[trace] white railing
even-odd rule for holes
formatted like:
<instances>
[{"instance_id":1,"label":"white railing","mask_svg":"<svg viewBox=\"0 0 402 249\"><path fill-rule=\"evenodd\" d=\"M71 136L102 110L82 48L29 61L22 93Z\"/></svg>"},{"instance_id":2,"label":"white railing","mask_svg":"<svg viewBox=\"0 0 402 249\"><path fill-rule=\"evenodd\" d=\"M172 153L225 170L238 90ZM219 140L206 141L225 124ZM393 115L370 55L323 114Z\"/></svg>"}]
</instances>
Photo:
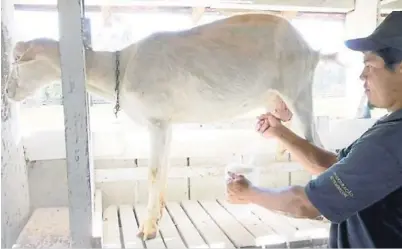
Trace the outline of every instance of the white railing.
<instances>
[{"instance_id":1,"label":"white railing","mask_svg":"<svg viewBox=\"0 0 402 249\"><path fill-rule=\"evenodd\" d=\"M250 155L272 155L276 150L276 142L273 138L269 140L261 138L253 129L255 120L254 113L229 122L200 125L196 124L178 125L173 128L171 158L202 157L219 157L237 155ZM90 113L93 153L95 159L147 159L149 152L149 142L147 130L131 121L122 111L117 119L113 116L113 104L103 104L90 107ZM31 160L40 160L61 159L65 158L64 125L62 106L58 105L31 108L22 108L20 116L23 134L22 138L27 157ZM376 119L330 119L326 117L319 117L318 131L326 148L333 150L345 147L366 130L374 123Z\"/></svg>"}]
</instances>

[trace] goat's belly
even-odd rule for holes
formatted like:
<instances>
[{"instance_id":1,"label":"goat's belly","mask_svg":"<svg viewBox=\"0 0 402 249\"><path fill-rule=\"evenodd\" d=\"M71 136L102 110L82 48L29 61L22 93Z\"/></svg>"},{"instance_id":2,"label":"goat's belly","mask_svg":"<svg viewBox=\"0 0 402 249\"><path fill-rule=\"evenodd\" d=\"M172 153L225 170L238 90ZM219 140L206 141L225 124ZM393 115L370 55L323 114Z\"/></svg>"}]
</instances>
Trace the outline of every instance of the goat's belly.
<instances>
[{"instance_id":1,"label":"goat's belly","mask_svg":"<svg viewBox=\"0 0 402 249\"><path fill-rule=\"evenodd\" d=\"M130 117L134 121L138 123L145 124L151 120L166 120L173 123L197 123L201 122L204 123L228 120L236 118L263 106L252 101L243 103L239 102L235 103L231 102L208 101L202 102L189 102L185 101L181 102L178 100L173 103L168 103L164 101L149 103L140 102L130 100L132 101L125 101L124 106L124 110Z\"/></svg>"},{"instance_id":2,"label":"goat's belly","mask_svg":"<svg viewBox=\"0 0 402 249\"><path fill-rule=\"evenodd\" d=\"M233 119L248 113L258 108L263 107L263 103L251 99L247 101L226 101L222 100L208 101L195 101L197 100L189 101L182 101L184 102L177 101L170 106L168 105L154 106L155 110L148 110L160 115L161 119L167 119L174 123L194 123L200 122L204 123L228 120ZM164 110L164 113L161 113L160 110Z\"/></svg>"},{"instance_id":3,"label":"goat's belly","mask_svg":"<svg viewBox=\"0 0 402 249\"><path fill-rule=\"evenodd\" d=\"M255 87L255 89L232 91L231 93L227 92L223 94L217 94L223 91L217 91L213 94L203 93L204 94L189 93L187 97L182 99L176 98L172 103L170 115L172 121L177 123L186 122L213 122L233 119L245 115L258 109L271 109L274 104L273 97L277 94L273 91L262 87Z\"/></svg>"},{"instance_id":4,"label":"goat's belly","mask_svg":"<svg viewBox=\"0 0 402 249\"><path fill-rule=\"evenodd\" d=\"M204 123L220 121L228 120L236 118L254 110L261 106L253 105L232 105L234 106L224 104L220 105L212 105L207 103L203 106L195 106L191 108L188 107L178 108L172 113L171 117L171 121L174 123L202 122Z\"/></svg>"},{"instance_id":5,"label":"goat's belly","mask_svg":"<svg viewBox=\"0 0 402 249\"><path fill-rule=\"evenodd\" d=\"M142 123L151 120L166 120L175 123L204 122L202 123L221 121L233 119L244 115L261 108L265 109L270 108L274 92L267 90L262 87L256 87L256 89L245 91L237 91L229 93L219 94L223 91L215 91L211 92L205 91L176 91L161 91L157 93L145 92L141 95L137 93L127 93L124 98L124 109L131 118L138 122Z\"/></svg>"}]
</instances>

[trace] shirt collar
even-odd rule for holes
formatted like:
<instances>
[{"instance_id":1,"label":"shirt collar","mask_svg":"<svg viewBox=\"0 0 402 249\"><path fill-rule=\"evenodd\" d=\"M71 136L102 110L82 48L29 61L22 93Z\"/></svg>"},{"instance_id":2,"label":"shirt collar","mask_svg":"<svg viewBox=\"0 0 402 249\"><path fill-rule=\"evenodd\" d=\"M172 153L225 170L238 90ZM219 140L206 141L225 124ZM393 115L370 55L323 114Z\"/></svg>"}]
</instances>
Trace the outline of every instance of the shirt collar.
<instances>
[{"instance_id":1,"label":"shirt collar","mask_svg":"<svg viewBox=\"0 0 402 249\"><path fill-rule=\"evenodd\" d=\"M393 112L385 115L378 120L377 123L382 123L398 121L402 121L402 109L400 109L398 110Z\"/></svg>"}]
</instances>

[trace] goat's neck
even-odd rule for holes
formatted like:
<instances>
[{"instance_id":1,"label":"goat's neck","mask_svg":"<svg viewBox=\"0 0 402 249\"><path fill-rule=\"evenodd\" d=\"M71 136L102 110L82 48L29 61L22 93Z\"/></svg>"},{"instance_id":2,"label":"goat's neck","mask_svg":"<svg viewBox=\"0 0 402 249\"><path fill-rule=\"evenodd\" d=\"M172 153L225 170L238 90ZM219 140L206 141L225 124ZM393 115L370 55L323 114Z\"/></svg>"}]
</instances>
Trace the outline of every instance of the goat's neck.
<instances>
[{"instance_id":1,"label":"goat's neck","mask_svg":"<svg viewBox=\"0 0 402 249\"><path fill-rule=\"evenodd\" d=\"M109 101L114 101L116 96L115 92L116 80L116 52L100 51L87 51L86 62L87 88L90 93L97 95L104 98ZM123 65L120 60L119 71L120 69L120 79L122 78L123 72Z\"/></svg>"}]
</instances>

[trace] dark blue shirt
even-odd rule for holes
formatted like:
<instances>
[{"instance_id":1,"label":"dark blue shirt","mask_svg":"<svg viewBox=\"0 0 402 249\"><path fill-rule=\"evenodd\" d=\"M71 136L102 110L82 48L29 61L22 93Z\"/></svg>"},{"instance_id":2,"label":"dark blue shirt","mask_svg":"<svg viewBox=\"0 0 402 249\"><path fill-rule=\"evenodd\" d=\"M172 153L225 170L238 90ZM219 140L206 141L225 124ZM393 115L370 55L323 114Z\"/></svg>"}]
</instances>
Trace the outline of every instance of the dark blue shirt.
<instances>
[{"instance_id":1,"label":"dark blue shirt","mask_svg":"<svg viewBox=\"0 0 402 249\"><path fill-rule=\"evenodd\" d=\"M331 221L329 243L329 248L402 248L402 109L380 119L358 139L349 146L341 150L338 155L339 161L315 179L310 181L305 189L309 199L325 218Z\"/></svg>"}]
</instances>

